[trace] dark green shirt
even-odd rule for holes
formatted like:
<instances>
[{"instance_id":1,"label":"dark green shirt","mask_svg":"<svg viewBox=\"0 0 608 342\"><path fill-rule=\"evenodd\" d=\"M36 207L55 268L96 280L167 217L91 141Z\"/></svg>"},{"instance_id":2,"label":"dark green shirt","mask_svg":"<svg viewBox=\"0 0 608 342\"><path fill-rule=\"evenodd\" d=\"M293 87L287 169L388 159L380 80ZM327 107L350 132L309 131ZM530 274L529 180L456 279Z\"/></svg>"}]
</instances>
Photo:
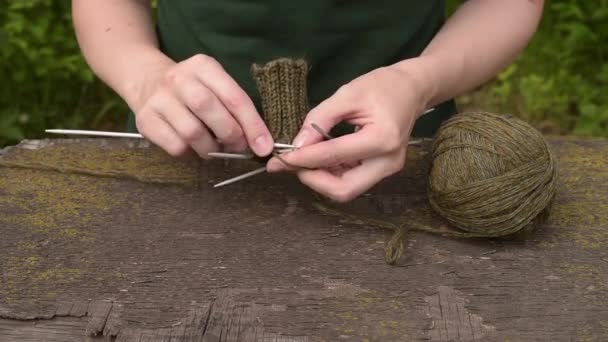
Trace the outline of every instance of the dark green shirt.
<instances>
[{"instance_id":1,"label":"dark green shirt","mask_svg":"<svg viewBox=\"0 0 608 342\"><path fill-rule=\"evenodd\" d=\"M308 93L312 107L331 95L342 85L361 75L380 67L392 64L401 60L418 56L440 28L444 19L444 0L305 0L158 0L158 17L157 26L161 49L174 60L180 61L200 53L215 57L251 97L259 110L261 110L260 98L250 73L252 63L262 64L280 57L303 58L309 63ZM438 107L435 112L420 119L415 128L415 135L430 135L434 133L441 121L456 112L451 101Z\"/></svg>"}]
</instances>

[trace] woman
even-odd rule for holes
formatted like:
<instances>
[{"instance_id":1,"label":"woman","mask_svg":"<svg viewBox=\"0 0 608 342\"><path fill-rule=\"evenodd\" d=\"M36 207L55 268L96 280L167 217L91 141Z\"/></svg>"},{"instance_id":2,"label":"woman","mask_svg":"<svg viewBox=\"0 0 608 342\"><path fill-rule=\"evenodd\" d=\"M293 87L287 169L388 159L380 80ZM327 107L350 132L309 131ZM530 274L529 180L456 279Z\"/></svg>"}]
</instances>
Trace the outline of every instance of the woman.
<instances>
[{"instance_id":1,"label":"woman","mask_svg":"<svg viewBox=\"0 0 608 342\"><path fill-rule=\"evenodd\" d=\"M310 65L309 90L311 103L316 105L308 114L302 129L294 140L299 149L284 156L288 164L302 166L296 172L302 182L319 193L338 201L349 201L404 166L407 139L412 135L431 135L443 120L456 112L451 99L487 81L508 65L525 46L537 28L544 4L542 0L466 0L444 25L444 1L387 0L377 1L354 0L262 1L232 0L158 0L158 20L155 26L150 18L150 0L73 0L73 15L78 38L85 57L94 71L126 101L135 114L137 129L148 139L176 157L194 150L201 158L218 149L239 150L249 148L262 157L272 152L273 140L258 111L260 102L248 69L254 63L264 63L279 57L304 57ZM358 127L357 132L326 141L309 125L312 121L327 131L340 122L347 122ZM266 168L271 172L286 171L286 164L272 158ZM421 115L426 108L437 108L431 114ZM334 171L336 165L349 166L339 172Z\"/></svg>"}]
</instances>

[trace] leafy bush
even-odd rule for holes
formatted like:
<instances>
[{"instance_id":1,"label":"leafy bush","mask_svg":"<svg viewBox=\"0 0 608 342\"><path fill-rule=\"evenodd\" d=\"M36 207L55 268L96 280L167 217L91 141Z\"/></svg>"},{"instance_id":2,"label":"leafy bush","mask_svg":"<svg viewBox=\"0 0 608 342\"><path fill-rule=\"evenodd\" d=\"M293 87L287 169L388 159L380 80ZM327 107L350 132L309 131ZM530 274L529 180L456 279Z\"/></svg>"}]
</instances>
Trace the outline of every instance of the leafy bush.
<instances>
[{"instance_id":1,"label":"leafy bush","mask_svg":"<svg viewBox=\"0 0 608 342\"><path fill-rule=\"evenodd\" d=\"M504 112L513 112L546 131L553 133L572 133L591 136L608 136L608 43L608 1L557 0L545 2L545 13L539 30L526 50L518 60L478 93L461 99L465 106L481 106ZM452 6L456 1L450 1Z\"/></svg>"},{"instance_id":2,"label":"leafy bush","mask_svg":"<svg viewBox=\"0 0 608 342\"><path fill-rule=\"evenodd\" d=\"M37 0L0 0L0 76L3 82L0 92L0 146L17 141L25 137L41 137L44 129L52 127L83 128L123 128L126 108L121 100L93 76L80 54L72 27L69 1ZM459 99L463 109L476 108L498 112L513 112L546 131L554 133L574 133L582 135L608 136L608 61L608 0L555 0L546 2L546 10L540 30L524 54L511 66L481 90ZM461 1L448 0L448 7L451 12Z\"/></svg>"},{"instance_id":3,"label":"leafy bush","mask_svg":"<svg viewBox=\"0 0 608 342\"><path fill-rule=\"evenodd\" d=\"M65 127L95 127L114 118L107 115L111 110L119 111L124 108L121 102L113 95L111 91L96 80L81 56L72 28L69 1L37 0L0 0L0 74L3 84L0 94L0 146L7 143L13 143L25 137L41 136L44 129L58 126Z\"/></svg>"}]
</instances>

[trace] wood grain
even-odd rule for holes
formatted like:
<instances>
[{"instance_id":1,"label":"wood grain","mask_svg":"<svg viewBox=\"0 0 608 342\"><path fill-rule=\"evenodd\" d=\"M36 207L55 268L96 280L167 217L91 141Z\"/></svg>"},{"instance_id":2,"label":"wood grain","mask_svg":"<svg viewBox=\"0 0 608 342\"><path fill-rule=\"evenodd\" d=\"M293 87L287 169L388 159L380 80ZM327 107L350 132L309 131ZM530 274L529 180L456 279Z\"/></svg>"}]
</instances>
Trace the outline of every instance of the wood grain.
<instances>
[{"instance_id":1,"label":"wood grain","mask_svg":"<svg viewBox=\"0 0 608 342\"><path fill-rule=\"evenodd\" d=\"M531 235L501 239L457 239L419 233L409 234L404 257L393 268L383 262L383 247L391 232L341 222L338 218L324 216L312 206L315 196L290 175L261 175L226 188L212 189L213 183L257 166L238 162L172 160L150 146L125 140L88 139L31 141L2 152L0 160L14 163L34 161L48 165L69 165L86 171L77 173L0 166L0 341L525 341L603 341L608 339L608 141L555 138L550 142L558 157L560 184L550 220ZM425 195L428 164L428 145L410 148L406 169L340 210L362 216L392 220L407 219L439 227L445 223L431 211ZM106 177L87 175L87 169L96 174L109 170L120 170ZM177 184L173 181L183 176L197 181L191 184ZM157 182L167 176L168 183Z\"/></svg>"}]
</instances>

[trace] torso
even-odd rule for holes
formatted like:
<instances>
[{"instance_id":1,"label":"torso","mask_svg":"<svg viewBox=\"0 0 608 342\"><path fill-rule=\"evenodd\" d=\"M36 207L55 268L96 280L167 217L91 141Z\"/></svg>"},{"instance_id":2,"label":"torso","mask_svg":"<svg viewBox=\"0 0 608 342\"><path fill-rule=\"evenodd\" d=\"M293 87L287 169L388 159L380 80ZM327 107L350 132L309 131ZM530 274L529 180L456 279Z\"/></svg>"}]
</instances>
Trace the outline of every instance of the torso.
<instances>
[{"instance_id":1,"label":"torso","mask_svg":"<svg viewBox=\"0 0 608 342\"><path fill-rule=\"evenodd\" d=\"M441 26L444 18L444 0L384 0L376 1L354 0L320 0L298 1L270 0L264 1L242 0L179 0L158 0L158 31L162 51L178 62L200 53L212 56L218 60L252 98L260 109L260 100L249 70L253 63L262 64L279 57L300 58L306 59L310 67L308 83L310 105L314 106L335 92L340 86L373 69L419 55ZM442 120L455 112L453 102L441 106L432 114L419 120L415 131L416 135L431 135Z\"/></svg>"}]
</instances>

